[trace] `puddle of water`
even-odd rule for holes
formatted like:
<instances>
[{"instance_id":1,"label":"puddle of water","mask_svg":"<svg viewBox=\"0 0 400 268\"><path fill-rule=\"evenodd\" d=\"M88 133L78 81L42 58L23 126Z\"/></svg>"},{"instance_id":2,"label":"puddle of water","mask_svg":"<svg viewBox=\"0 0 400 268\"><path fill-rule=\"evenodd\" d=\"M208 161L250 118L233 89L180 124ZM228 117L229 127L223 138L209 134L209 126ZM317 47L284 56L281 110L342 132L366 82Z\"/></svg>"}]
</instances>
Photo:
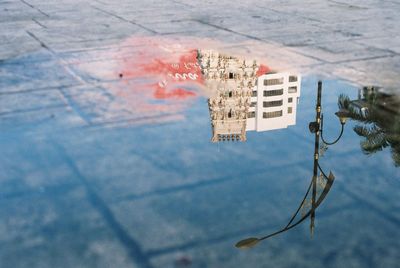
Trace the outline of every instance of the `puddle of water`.
<instances>
[{"instance_id":1,"label":"puddle of water","mask_svg":"<svg viewBox=\"0 0 400 268\"><path fill-rule=\"evenodd\" d=\"M207 43L177 45L166 40L162 44L140 39L115 49L87 56L111 59L101 63L71 58L65 62L89 83L57 91L73 114L84 114L84 124L72 120L56 127L53 118L38 124L35 118L30 121L29 112L21 113L20 129L10 131L15 121L3 126L0 189L2 244L1 259L14 267L21 261L50 263L52 251L76 258L76 264L84 256L90 256L86 266L97 266L103 264L102 256L121 258L145 267L221 267L306 266L316 267L337 266L374 267L379 265L393 267L398 259L400 217L398 204L399 168L399 98L378 88L370 87L359 89L337 80L323 80L321 102L323 117L323 137L328 143L340 135L342 125L335 114L339 111L348 117L342 136L335 144L328 146L314 131L322 125L308 123L317 121L317 78L274 68L256 57L248 57L200 45ZM250 246L263 240L249 251L241 252L233 245L246 237L256 237L239 245ZM56 110L55 117L64 122L67 117ZM267 239L262 239L278 230L282 232Z\"/></svg>"}]
</instances>

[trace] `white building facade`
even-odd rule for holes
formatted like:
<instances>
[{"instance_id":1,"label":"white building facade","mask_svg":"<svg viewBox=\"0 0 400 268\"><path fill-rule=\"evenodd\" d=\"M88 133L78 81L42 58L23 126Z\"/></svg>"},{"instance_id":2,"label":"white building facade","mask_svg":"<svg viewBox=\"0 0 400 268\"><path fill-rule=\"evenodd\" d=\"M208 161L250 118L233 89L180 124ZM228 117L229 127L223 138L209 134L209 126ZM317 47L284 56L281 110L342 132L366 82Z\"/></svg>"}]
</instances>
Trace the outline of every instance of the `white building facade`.
<instances>
[{"instance_id":1,"label":"white building facade","mask_svg":"<svg viewBox=\"0 0 400 268\"><path fill-rule=\"evenodd\" d=\"M296 124L296 113L300 95L301 87L301 76L284 72L278 73L265 74L258 77L252 93L251 102L248 113L246 125L246 131L265 131L284 128Z\"/></svg>"}]
</instances>

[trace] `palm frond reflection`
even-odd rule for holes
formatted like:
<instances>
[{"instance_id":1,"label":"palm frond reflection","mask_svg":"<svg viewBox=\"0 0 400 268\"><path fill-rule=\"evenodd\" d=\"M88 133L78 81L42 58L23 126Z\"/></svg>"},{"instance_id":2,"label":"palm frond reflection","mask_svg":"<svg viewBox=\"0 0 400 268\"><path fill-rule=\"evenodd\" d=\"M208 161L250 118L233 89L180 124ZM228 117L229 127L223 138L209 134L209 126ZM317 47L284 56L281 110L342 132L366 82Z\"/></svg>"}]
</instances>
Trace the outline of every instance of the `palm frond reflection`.
<instances>
[{"instance_id":1,"label":"palm frond reflection","mask_svg":"<svg viewBox=\"0 0 400 268\"><path fill-rule=\"evenodd\" d=\"M365 155L370 155L389 147L391 151L393 162L396 167L400 166L400 96L385 92L383 89L375 87L364 87L359 93L358 99L352 100L346 95L340 95L338 99L338 108L347 109L349 118L357 122L357 125L353 127L354 132L363 139L360 143L361 150Z\"/></svg>"}]
</instances>

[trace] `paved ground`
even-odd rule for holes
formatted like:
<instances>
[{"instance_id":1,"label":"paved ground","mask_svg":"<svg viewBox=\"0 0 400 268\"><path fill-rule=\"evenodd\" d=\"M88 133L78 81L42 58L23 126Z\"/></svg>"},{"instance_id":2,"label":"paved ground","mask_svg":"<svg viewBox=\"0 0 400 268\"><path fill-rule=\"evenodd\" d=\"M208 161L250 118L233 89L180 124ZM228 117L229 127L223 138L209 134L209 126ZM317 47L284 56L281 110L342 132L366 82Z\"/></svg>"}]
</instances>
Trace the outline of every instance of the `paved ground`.
<instances>
[{"instance_id":1,"label":"paved ground","mask_svg":"<svg viewBox=\"0 0 400 268\"><path fill-rule=\"evenodd\" d=\"M352 81L364 84L378 84L397 89L394 76L399 73L399 64L400 42L398 36L400 25L398 15L400 3L396 1L353 1L349 3L337 1L247 1L243 3L233 3L229 1L210 1L206 2L186 1L56 1L47 2L30 0L24 1L1 1L1 38L0 61L30 52L46 47L56 58L62 51L103 47L133 35L152 35L208 37L233 44L251 40L256 49L263 49L270 59L283 62L292 67L314 72L340 76Z\"/></svg>"},{"instance_id":2,"label":"paved ground","mask_svg":"<svg viewBox=\"0 0 400 268\"><path fill-rule=\"evenodd\" d=\"M131 58L126 68L135 68L137 49L148 46L143 40L183 43L195 48L200 44L212 44L228 51L238 51L259 57L272 68L297 70L305 74L323 77L337 77L356 86L374 84L398 91L397 75L400 71L400 3L396 1L354 1L350 4L338 1L248 1L240 3L229 1L76 1L0 0L0 163L0 267L205 267L245 267L249 263L263 267L345 267L394 267L398 256L399 240L398 229L400 221L397 194L399 171L393 167L389 154L380 153L381 158L347 159L346 155L361 155L357 137L347 132L349 139L345 145L327 152L338 178L337 190L317 226L329 226L313 240L309 240L307 227L251 253L238 252L230 246L241 237L274 229L286 220L307 183L297 179L298 174L308 178L311 171L308 159L299 159L299 155L313 151L306 125L313 115L314 93L305 91L300 102L302 116L294 130L251 137L246 145L221 147L210 146L208 112L204 100L166 101L152 100L151 105L137 93L129 95L124 88L138 88L138 81L118 77L120 65ZM333 98L343 84L327 84ZM305 78L303 88L315 86L314 78ZM331 112L335 109L335 98L329 101ZM279 150L270 144L280 144Z\"/></svg>"}]
</instances>

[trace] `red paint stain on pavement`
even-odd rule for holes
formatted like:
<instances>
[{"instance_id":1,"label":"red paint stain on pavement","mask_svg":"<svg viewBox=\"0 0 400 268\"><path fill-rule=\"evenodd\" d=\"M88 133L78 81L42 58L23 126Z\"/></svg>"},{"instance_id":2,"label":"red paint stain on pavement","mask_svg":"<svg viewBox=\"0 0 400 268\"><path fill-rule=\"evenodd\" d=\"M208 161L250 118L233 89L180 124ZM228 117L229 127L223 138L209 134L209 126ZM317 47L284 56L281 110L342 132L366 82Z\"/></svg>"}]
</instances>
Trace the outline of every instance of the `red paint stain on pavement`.
<instances>
[{"instance_id":1,"label":"red paint stain on pavement","mask_svg":"<svg viewBox=\"0 0 400 268\"><path fill-rule=\"evenodd\" d=\"M191 50L180 56L178 62L166 61L159 59L154 60L151 64L146 65L143 69L146 73L161 77L163 81L160 81L154 85L154 92L153 96L157 99L164 99L173 98L182 99L196 96L195 92L184 88L183 86L189 86L203 85L203 81L200 67L197 61L197 49L191 49Z\"/></svg>"},{"instance_id":2,"label":"red paint stain on pavement","mask_svg":"<svg viewBox=\"0 0 400 268\"><path fill-rule=\"evenodd\" d=\"M164 88L158 87L154 92L154 97L157 99L165 99L174 98L181 99L189 97L192 97L196 95L194 92L190 91L180 88L168 91Z\"/></svg>"},{"instance_id":3,"label":"red paint stain on pavement","mask_svg":"<svg viewBox=\"0 0 400 268\"><path fill-rule=\"evenodd\" d=\"M258 77L264 74L271 72L271 69L267 66L263 64L260 64L260 66L256 74L257 78Z\"/></svg>"},{"instance_id":4,"label":"red paint stain on pavement","mask_svg":"<svg viewBox=\"0 0 400 268\"><path fill-rule=\"evenodd\" d=\"M167 40L159 40L159 42L155 42L155 39L144 42L149 38L141 40L130 40L136 44L143 44L135 55L121 62L121 69L117 72L123 74L124 79L146 79L150 82L146 88L152 92L152 97L159 100L164 99L182 100L199 95L196 91L204 84L202 77L201 70L197 60L197 49L184 47L180 47Z\"/></svg>"}]
</instances>

